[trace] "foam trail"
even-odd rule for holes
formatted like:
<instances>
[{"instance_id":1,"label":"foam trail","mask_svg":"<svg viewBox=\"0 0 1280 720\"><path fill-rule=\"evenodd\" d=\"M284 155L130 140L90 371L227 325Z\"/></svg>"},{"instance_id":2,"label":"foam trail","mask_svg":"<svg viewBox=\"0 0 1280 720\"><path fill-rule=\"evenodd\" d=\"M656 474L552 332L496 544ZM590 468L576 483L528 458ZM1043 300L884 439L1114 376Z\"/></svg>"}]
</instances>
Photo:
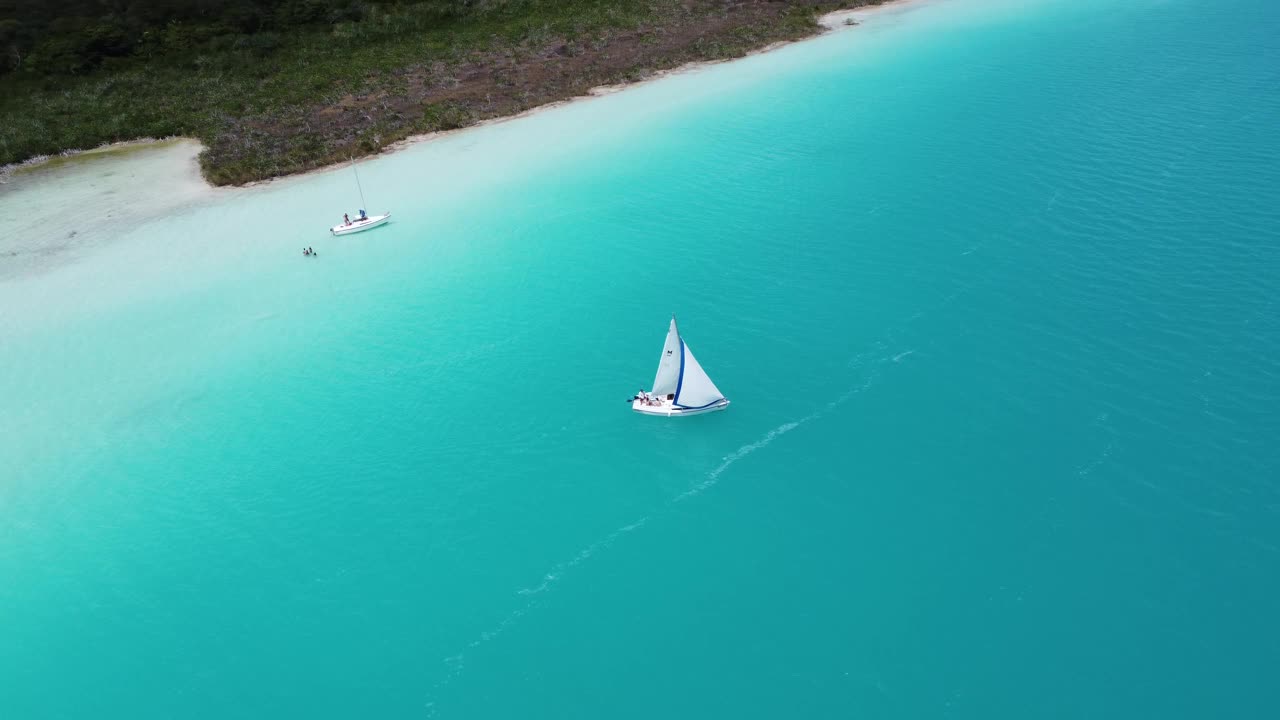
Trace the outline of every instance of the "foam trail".
<instances>
[{"instance_id":1,"label":"foam trail","mask_svg":"<svg viewBox=\"0 0 1280 720\"><path fill-rule=\"evenodd\" d=\"M672 503L680 502L700 494L718 481L719 476L733 464L747 455L770 444L776 438L794 429L803 423L818 416L812 415L797 421L785 423L770 431L760 439L754 442L743 446L724 458L716 468L709 472L705 480L692 488L673 498Z\"/></svg>"},{"instance_id":2,"label":"foam trail","mask_svg":"<svg viewBox=\"0 0 1280 720\"><path fill-rule=\"evenodd\" d=\"M591 557L597 552L613 544L621 535L631 532L643 526L650 518L645 516L629 524L616 529L603 538L589 545L568 561L561 562L550 571L544 575L541 583L535 587L529 588L522 588L516 592L520 595L533 595L549 589L554 583L560 579L565 571L579 565Z\"/></svg>"},{"instance_id":3,"label":"foam trail","mask_svg":"<svg viewBox=\"0 0 1280 720\"><path fill-rule=\"evenodd\" d=\"M495 639L535 608L541 596L550 590L569 572L612 545L622 536L644 527L649 521L672 511L676 505L700 495L718 483L731 466L753 453L768 446L778 438L806 423L816 420L872 386L881 376L880 367L915 351L910 350L893 355L888 353L883 344L878 343L876 350L855 356L848 364L855 369L865 367L867 358L876 357L867 376L821 409L797 420L786 422L770 430L755 441L745 444L726 456L696 485L672 498L655 514L643 517L619 527L600 539L588 545L568 560L558 563L545 573L536 585L521 588L515 591L516 595L526 598L526 603L506 616L491 629L485 631L465 646L467 650L473 650ZM444 677L432 686L433 695L448 686L464 670L466 655L465 650L442 660L448 669ZM429 718L435 715L435 702L431 701L426 704Z\"/></svg>"},{"instance_id":4,"label":"foam trail","mask_svg":"<svg viewBox=\"0 0 1280 720\"><path fill-rule=\"evenodd\" d=\"M568 560L558 563L545 573L538 585L518 589L515 594L526 598L526 602L508 615L492 628L481 633L466 646L466 650L442 659L447 669L445 675L433 685L430 692L433 697L453 682L464 670L467 651L476 649L498 637L535 607L541 595L551 589L564 577L565 573L580 565L611 545L620 537L643 527L654 516L645 516L614 530L602 538L588 545ZM797 421L785 423L771 430L758 440L743 446L727 456L709 472L701 483L668 501L659 515L669 512L678 503L700 494L715 484L723 473L733 464L751 453L768 445L775 439L819 415L815 414ZM425 705L428 718L436 715L436 702L430 699Z\"/></svg>"}]
</instances>

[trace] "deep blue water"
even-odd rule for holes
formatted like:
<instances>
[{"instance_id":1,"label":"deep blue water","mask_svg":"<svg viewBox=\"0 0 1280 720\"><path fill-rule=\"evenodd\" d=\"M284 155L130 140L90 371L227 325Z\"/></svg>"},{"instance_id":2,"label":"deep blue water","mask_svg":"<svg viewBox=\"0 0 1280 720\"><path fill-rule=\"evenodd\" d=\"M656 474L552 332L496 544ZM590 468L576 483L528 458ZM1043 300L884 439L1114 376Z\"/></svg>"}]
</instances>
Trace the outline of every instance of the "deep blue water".
<instances>
[{"instance_id":1,"label":"deep blue water","mask_svg":"<svg viewBox=\"0 0 1280 720\"><path fill-rule=\"evenodd\" d=\"M0 718L483 717L1258 718L1280 714L1280 316L1280 4L1268 1L951 0L879 13L854 30L401 151L361 167L372 209L394 208L395 224L338 241L322 233L351 201L351 177L343 170L215 197L0 285ZM732 406L724 413L672 421L636 416L621 401L652 378L670 312Z\"/></svg>"}]
</instances>

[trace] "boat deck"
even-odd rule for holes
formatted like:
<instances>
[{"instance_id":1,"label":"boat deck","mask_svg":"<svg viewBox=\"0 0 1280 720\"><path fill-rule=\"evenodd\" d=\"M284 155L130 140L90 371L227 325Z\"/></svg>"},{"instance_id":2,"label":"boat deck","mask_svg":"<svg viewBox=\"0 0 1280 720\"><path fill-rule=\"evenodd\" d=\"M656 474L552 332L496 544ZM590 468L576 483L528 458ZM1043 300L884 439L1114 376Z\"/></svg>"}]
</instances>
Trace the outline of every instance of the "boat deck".
<instances>
[{"instance_id":1,"label":"boat deck","mask_svg":"<svg viewBox=\"0 0 1280 720\"><path fill-rule=\"evenodd\" d=\"M371 216L364 219L351 221L351 224L341 224L331 228L331 233L335 235L342 235L360 232L380 226L387 223L390 217L390 212L377 216Z\"/></svg>"},{"instance_id":2,"label":"boat deck","mask_svg":"<svg viewBox=\"0 0 1280 720\"><path fill-rule=\"evenodd\" d=\"M675 406L671 399L664 398L655 402L649 403L637 398L631 402L633 411L644 414L669 417L701 414L723 410L729 405L729 399L723 399L707 407L694 409Z\"/></svg>"}]
</instances>

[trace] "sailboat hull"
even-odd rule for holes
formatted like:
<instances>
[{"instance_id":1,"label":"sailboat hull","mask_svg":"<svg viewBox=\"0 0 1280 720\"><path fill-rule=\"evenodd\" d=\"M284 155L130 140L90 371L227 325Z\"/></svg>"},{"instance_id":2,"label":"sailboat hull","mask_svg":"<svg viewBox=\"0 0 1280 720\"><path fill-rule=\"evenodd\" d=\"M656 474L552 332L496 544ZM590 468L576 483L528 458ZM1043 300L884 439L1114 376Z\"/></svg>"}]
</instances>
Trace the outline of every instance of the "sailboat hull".
<instances>
[{"instance_id":1,"label":"sailboat hull","mask_svg":"<svg viewBox=\"0 0 1280 720\"><path fill-rule=\"evenodd\" d=\"M706 407L696 408L685 408L674 405L670 400L663 400L658 404L650 405L639 399L633 400L632 407L633 411L643 414L666 417L679 417L704 414L726 409L731 402L727 399L722 399Z\"/></svg>"},{"instance_id":2,"label":"sailboat hull","mask_svg":"<svg viewBox=\"0 0 1280 720\"><path fill-rule=\"evenodd\" d=\"M353 221L350 225L342 224L335 226L331 228L331 233L336 236L346 235L364 231L386 224L389 220L392 213L388 212L382 215L371 216L365 220L359 220Z\"/></svg>"}]
</instances>

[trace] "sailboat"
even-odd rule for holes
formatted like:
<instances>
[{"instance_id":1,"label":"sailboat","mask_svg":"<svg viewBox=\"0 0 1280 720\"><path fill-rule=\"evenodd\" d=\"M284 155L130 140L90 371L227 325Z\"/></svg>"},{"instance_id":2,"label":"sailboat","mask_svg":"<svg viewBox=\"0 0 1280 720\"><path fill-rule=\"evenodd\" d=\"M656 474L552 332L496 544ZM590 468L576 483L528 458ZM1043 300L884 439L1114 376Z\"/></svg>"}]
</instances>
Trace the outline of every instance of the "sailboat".
<instances>
[{"instance_id":1,"label":"sailboat","mask_svg":"<svg viewBox=\"0 0 1280 720\"><path fill-rule=\"evenodd\" d=\"M730 403L718 389L697 361L679 333L676 320L673 314L651 392L638 394L632 400L632 409L639 413L670 417L702 414L725 409Z\"/></svg>"},{"instance_id":2,"label":"sailboat","mask_svg":"<svg viewBox=\"0 0 1280 720\"><path fill-rule=\"evenodd\" d=\"M388 211L381 215L368 216L363 208L358 211L358 219L350 220L344 214L344 222L331 228L331 233L335 236L351 234L371 229L386 224L392 214ZM351 163L361 199L362 206L366 204L353 157Z\"/></svg>"}]
</instances>

